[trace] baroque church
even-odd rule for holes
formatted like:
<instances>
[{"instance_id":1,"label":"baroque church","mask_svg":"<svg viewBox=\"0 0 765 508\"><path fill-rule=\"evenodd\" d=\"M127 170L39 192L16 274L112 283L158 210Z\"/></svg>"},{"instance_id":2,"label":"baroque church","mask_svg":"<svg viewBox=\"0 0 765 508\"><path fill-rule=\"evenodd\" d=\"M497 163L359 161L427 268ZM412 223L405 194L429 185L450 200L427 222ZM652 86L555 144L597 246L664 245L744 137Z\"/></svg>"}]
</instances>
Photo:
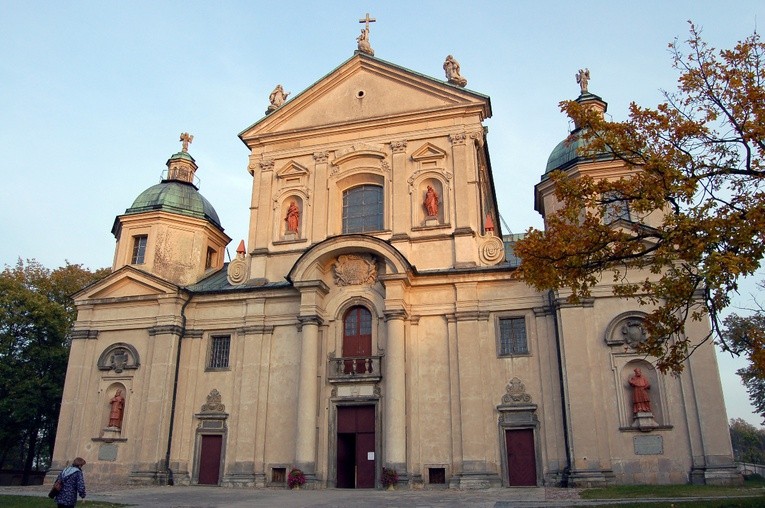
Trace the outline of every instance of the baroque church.
<instances>
[{"instance_id":1,"label":"baroque church","mask_svg":"<svg viewBox=\"0 0 765 508\"><path fill-rule=\"evenodd\" d=\"M301 469L310 488L380 488L384 467L396 470L400 488L480 488L513 486L687 483L725 484L740 481L734 466L715 351L711 342L697 348L679 377L664 376L633 347L645 337L644 307L614 296L608 280L594 289L592 298L572 305L563 293L539 293L517 278L512 235L503 235L483 121L492 115L489 96L469 90L453 56L444 62L445 80L429 77L373 56L367 23L352 57L290 100L279 85L271 95L267 114L238 134L250 152L247 166L252 182L248 238L239 242L234 260L223 259L229 239L214 208L197 190L197 163L188 150L193 136L183 133L181 151L170 156L162 181L142 192L113 225L116 244L112 274L75 295L78 317L73 334L51 476L78 455L93 465L88 478L146 484L202 484L259 488L284 485L291 469ZM579 158L577 144L564 141L554 148L535 192L535 207L543 216L557 207L549 172L561 170L571 177L617 178L630 172L618 160ZM581 74L579 101L604 113L607 103L587 90L588 75ZM687 322L688 334L705 336L707 323ZM618 220L630 220L629 210L620 210Z\"/></svg>"}]
</instances>

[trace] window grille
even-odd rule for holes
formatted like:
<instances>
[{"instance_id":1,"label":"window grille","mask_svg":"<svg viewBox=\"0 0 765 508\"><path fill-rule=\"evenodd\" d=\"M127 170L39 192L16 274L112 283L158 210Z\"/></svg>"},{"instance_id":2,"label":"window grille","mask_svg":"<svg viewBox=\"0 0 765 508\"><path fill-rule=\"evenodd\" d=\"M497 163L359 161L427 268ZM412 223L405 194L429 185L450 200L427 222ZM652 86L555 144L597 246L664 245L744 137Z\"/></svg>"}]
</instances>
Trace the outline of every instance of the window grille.
<instances>
[{"instance_id":1,"label":"window grille","mask_svg":"<svg viewBox=\"0 0 765 508\"><path fill-rule=\"evenodd\" d=\"M527 337L525 323L525 318L521 317L517 318L503 318L499 320L499 356L508 356L528 353Z\"/></svg>"}]
</instances>

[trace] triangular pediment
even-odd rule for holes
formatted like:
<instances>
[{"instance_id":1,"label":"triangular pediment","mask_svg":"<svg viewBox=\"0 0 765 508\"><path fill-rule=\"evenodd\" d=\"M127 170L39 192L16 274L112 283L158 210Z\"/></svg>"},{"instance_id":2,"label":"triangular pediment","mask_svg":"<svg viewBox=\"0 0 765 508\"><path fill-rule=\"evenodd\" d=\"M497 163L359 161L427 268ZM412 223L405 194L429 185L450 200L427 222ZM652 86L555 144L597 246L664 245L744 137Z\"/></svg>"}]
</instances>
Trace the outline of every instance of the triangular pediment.
<instances>
[{"instance_id":1,"label":"triangular pediment","mask_svg":"<svg viewBox=\"0 0 765 508\"><path fill-rule=\"evenodd\" d=\"M484 119L492 114L488 97L412 71L380 59L361 54L356 54L333 71L270 114L239 134L244 141L264 135L297 131L365 122L378 118L388 119L426 112L474 106Z\"/></svg>"},{"instance_id":2,"label":"triangular pediment","mask_svg":"<svg viewBox=\"0 0 765 508\"><path fill-rule=\"evenodd\" d=\"M285 165L277 171L277 177L282 178L296 177L303 176L308 174L308 169L294 161L291 161Z\"/></svg>"},{"instance_id":3,"label":"triangular pediment","mask_svg":"<svg viewBox=\"0 0 765 508\"><path fill-rule=\"evenodd\" d=\"M446 152L440 148L430 143L426 143L416 150L411 156L412 159L416 161L433 160L442 159L446 157Z\"/></svg>"},{"instance_id":4,"label":"triangular pediment","mask_svg":"<svg viewBox=\"0 0 765 508\"><path fill-rule=\"evenodd\" d=\"M179 287L152 275L129 266L125 266L114 272L100 281L85 288L73 296L76 302L95 299L107 299L172 294L177 293Z\"/></svg>"}]
</instances>

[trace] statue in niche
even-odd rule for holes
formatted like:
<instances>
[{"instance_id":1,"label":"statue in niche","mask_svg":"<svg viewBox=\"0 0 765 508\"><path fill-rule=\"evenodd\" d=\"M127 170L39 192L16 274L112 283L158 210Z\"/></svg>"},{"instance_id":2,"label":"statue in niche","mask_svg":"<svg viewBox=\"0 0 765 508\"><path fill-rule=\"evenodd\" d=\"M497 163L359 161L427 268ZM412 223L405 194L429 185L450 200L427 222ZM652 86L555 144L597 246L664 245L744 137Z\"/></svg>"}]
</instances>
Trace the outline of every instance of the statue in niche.
<instances>
[{"instance_id":1,"label":"statue in niche","mask_svg":"<svg viewBox=\"0 0 765 508\"><path fill-rule=\"evenodd\" d=\"M443 65L443 69L445 70L446 76L448 82L459 86L461 87L465 87L467 83L466 79L460 75L460 65L456 59L452 55L448 55Z\"/></svg>"},{"instance_id":2,"label":"statue in niche","mask_svg":"<svg viewBox=\"0 0 765 508\"><path fill-rule=\"evenodd\" d=\"M435 190L434 190L432 186L428 185L425 197L423 204L429 217L437 217L439 209L439 197Z\"/></svg>"},{"instance_id":3,"label":"statue in niche","mask_svg":"<svg viewBox=\"0 0 765 508\"><path fill-rule=\"evenodd\" d=\"M300 211L294 200L290 202L285 219L286 225L286 232L291 233L298 234Z\"/></svg>"},{"instance_id":4,"label":"statue in niche","mask_svg":"<svg viewBox=\"0 0 765 508\"><path fill-rule=\"evenodd\" d=\"M582 94L588 93L588 83L590 79L590 72L588 68L580 69L576 75L575 73L576 81L580 85L580 89Z\"/></svg>"},{"instance_id":5,"label":"statue in niche","mask_svg":"<svg viewBox=\"0 0 765 508\"><path fill-rule=\"evenodd\" d=\"M109 419L108 427L120 429L124 414L124 404L125 400L122 394L122 389L117 389L116 393L109 403L111 407Z\"/></svg>"},{"instance_id":6,"label":"statue in niche","mask_svg":"<svg viewBox=\"0 0 765 508\"><path fill-rule=\"evenodd\" d=\"M641 368L634 368L634 375L629 379L629 383L633 390L633 414L644 413L651 413L650 398L648 392L650 388L650 384L647 378L642 373Z\"/></svg>"},{"instance_id":7,"label":"statue in niche","mask_svg":"<svg viewBox=\"0 0 765 508\"><path fill-rule=\"evenodd\" d=\"M283 105L287 98L290 92L284 92L282 85L279 83L269 96L269 100L270 104L267 110L267 113L271 112Z\"/></svg>"}]
</instances>

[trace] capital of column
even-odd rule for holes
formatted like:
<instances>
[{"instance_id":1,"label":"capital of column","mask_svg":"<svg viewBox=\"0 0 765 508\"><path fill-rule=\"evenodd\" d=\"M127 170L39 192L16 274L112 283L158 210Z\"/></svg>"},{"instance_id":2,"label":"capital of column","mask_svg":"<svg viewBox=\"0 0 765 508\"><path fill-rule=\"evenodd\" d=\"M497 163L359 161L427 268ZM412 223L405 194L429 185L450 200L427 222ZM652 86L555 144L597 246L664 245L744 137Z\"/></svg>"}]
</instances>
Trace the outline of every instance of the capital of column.
<instances>
[{"instance_id":1,"label":"capital of column","mask_svg":"<svg viewBox=\"0 0 765 508\"><path fill-rule=\"evenodd\" d=\"M326 151L318 151L320 152L315 152L313 153L313 157L315 161L317 164L322 163L327 163L328 161L328 152Z\"/></svg>"},{"instance_id":2,"label":"capital of column","mask_svg":"<svg viewBox=\"0 0 765 508\"><path fill-rule=\"evenodd\" d=\"M261 160L259 164L261 171L265 171L264 172L273 170L275 164L273 160L265 159L267 160Z\"/></svg>"},{"instance_id":3,"label":"capital of column","mask_svg":"<svg viewBox=\"0 0 765 508\"><path fill-rule=\"evenodd\" d=\"M464 145L468 135L466 132L458 132L460 133L455 133L449 134L449 139L453 146L454 145Z\"/></svg>"},{"instance_id":4,"label":"capital of column","mask_svg":"<svg viewBox=\"0 0 765 508\"><path fill-rule=\"evenodd\" d=\"M86 329L81 329L79 330L75 330L71 332L70 336L72 340L79 339L98 339L98 330Z\"/></svg>"},{"instance_id":5,"label":"capital of column","mask_svg":"<svg viewBox=\"0 0 765 508\"><path fill-rule=\"evenodd\" d=\"M176 325L158 325L152 327L147 330L150 336L162 335L167 334L180 336L184 330L180 326Z\"/></svg>"},{"instance_id":6,"label":"capital of column","mask_svg":"<svg viewBox=\"0 0 765 508\"><path fill-rule=\"evenodd\" d=\"M316 315L311 315L309 316L298 316L298 331L302 331L303 326L308 325L313 325L320 326L325 322L320 316Z\"/></svg>"},{"instance_id":7,"label":"capital of column","mask_svg":"<svg viewBox=\"0 0 765 508\"><path fill-rule=\"evenodd\" d=\"M384 311L384 321L399 320L405 320L408 315L405 309L392 309Z\"/></svg>"},{"instance_id":8,"label":"capital of column","mask_svg":"<svg viewBox=\"0 0 765 508\"><path fill-rule=\"evenodd\" d=\"M393 153L403 153L406 151L407 145L407 141L405 140L396 140L394 141L390 141L390 145Z\"/></svg>"}]
</instances>

